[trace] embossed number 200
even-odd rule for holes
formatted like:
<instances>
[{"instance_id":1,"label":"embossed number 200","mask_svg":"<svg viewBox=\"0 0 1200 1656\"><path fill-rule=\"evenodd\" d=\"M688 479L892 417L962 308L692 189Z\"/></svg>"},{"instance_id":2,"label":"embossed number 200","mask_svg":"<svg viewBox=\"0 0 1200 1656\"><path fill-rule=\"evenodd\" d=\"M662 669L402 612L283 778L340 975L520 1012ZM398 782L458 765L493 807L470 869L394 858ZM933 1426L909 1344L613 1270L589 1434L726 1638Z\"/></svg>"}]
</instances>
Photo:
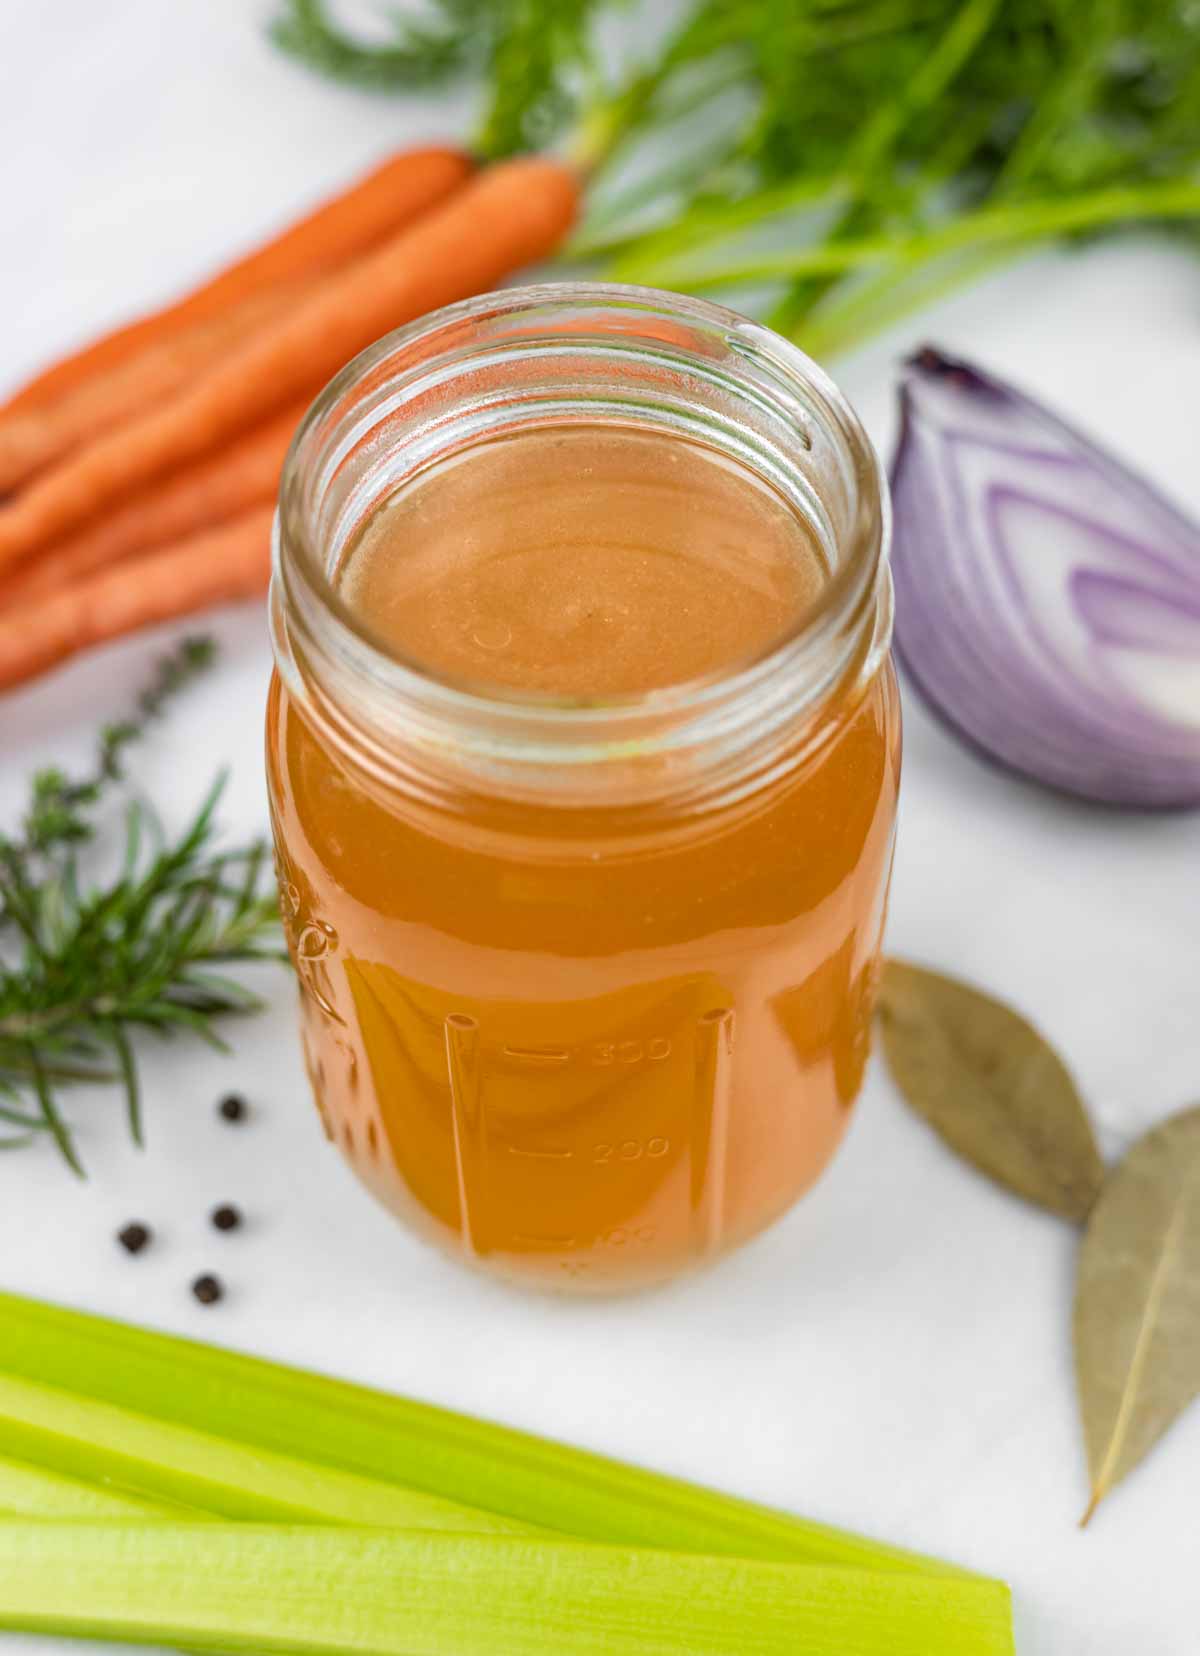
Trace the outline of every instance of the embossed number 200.
<instances>
[{"instance_id":1,"label":"embossed number 200","mask_svg":"<svg viewBox=\"0 0 1200 1656\"><path fill-rule=\"evenodd\" d=\"M656 1136L646 1140L627 1139L618 1143L599 1143L593 1147L593 1161L598 1164L621 1161L628 1162L639 1160L644 1157L657 1158L664 1156L668 1153L670 1147L668 1138Z\"/></svg>"}]
</instances>

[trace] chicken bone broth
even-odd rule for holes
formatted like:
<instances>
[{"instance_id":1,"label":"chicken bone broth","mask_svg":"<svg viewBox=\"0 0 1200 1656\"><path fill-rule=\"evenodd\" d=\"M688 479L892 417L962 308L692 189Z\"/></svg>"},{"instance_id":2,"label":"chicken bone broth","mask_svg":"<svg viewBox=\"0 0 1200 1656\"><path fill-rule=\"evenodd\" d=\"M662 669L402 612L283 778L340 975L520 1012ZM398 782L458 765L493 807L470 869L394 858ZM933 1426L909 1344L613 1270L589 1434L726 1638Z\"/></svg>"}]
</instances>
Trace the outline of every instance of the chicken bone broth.
<instances>
[{"instance_id":1,"label":"chicken bone broth","mask_svg":"<svg viewBox=\"0 0 1200 1656\"><path fill-rule=\"evenodd\" d=\"M562 767L544 760L513 788L467 755L433 790L415 785L406 766L380 774L378 729L370 751L330 729L296 677L276 676L267 717L269 776L283 908L300 981L304 1051L324 1128L374 1194L421 1232L469 1261L528 1284L596 1292L657 1282L748 1237L783 1212L822 1170L844 1130L865 1066L891 853L900 744L895 682L885 655L850 661L795 728L781 727L770 762L733 788L643 796L641 773L658 778L656 753L587 760L598 784L587 793L554 791ZM820 608L833 577L822 539L793 501L739 460L681 435L611 422L540 423L460 447L382 497L346 541L332 580L354 619L415 686L466 686L464 720L491 704L589 713L732 682L751 664L780 662ZM422 762L402 718L385 728L404 762ZM709 750L701 743L685 762L703 771Z\"/></svg>"},{"instance_id":2,"label":"chicken bone broth","mask_svg":"<svg viewBox=\"0 0 1200 1656\"><path fill-rule=\"evenodd\" d=\"M811 604L827 575L817 542L793 507L751 473L704 446L646 431L587 425L534 431L477 445L419 476L371 514L341 565L340 589L383 641L428 673L481 684L593 699L655 689L719 672L756 658L788 636Z\"/></svg>"}]
</instances>

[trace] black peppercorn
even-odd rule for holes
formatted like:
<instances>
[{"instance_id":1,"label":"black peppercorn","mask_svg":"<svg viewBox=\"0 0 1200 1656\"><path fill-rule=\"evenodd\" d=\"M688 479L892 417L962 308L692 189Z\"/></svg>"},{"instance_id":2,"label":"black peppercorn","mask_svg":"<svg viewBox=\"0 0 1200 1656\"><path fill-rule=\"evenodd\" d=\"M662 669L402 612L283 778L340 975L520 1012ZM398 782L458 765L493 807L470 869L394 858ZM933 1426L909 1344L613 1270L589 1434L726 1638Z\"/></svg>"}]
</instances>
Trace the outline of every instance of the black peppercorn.
<instances>
[{"instance_id":1,"label":"black peppercorn","mask_svg":"<svg viewBox=\"0 0 1200 1656\"><path fill-rule=\"evenodd\" d=\"M218 1113L227 1122L236 1123L245 1119L249 1112L247 1103L244 1097L235 1093L230 1093L221 1099L218 1106Z\"/></svg>"},{"instance_id":2,"label":"black peppercorn","mask_svg":"<svg viewBox=\"0 0 1200 1656\"><path fill-rule=\"evenodd\" d=\"M210 1305L215 1303L223 1297L224 1290L220 1279L211 1274L205 1274L196 1278L192 1284L192 1292L195 1298L203 1305Z\"/></svg>"},{"instance_id":3,"label":"black peppercorn","mask_svg":"<svg viewBox=\"0 0 1200 1656\"><path fill-rule=\"evenodd\" d=\"M239 1227L242 1222L242 1215L239 1209L231 1204L224 1204L214 1209L211 1214L211 1224L220 1231L230 1231Z\"/></svg>"},{"instance_id":4,"label":"black peppercorn","mask_svg":"<svg viewBox=\"0 0 1200 1656\"><path fill-rule=\"evenodd\" d=\"M148 1226L139 1222L130 1222L117 1233L117 1240L128 1253L135 1255L148 1245L152 1238L152 1233Z\"/></svg>"}]
</instances>

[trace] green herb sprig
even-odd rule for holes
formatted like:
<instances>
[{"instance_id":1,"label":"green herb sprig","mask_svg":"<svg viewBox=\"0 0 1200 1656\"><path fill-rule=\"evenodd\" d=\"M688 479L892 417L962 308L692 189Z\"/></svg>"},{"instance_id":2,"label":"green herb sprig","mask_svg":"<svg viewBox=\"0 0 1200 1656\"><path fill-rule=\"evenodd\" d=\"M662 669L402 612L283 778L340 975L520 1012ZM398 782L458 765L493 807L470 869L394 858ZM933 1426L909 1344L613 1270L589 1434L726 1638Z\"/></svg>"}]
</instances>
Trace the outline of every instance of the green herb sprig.
<instances>
[{"instance_id":1,"label":"green herb sprig","mask_svg":"<svg viewBox=\"0 0 1200 1656\"><path fill-rule=\"evenodd\" d=\"M133 1037L141 1029L165 1036L189 1032L220 1048L219 1019L256 1010L260 999L225 973L228 966L280 956L275 890L262 877L267 864L265 843L224 851L215 846L214 814L225 780L217 779L190 824L176 839L166 838L151 808L133 799L124 808L123 854L115 876L89 884L80 866L81 851L98 838L98 809L124 780L126 751L213 659L213 647L207 640L187 640L163 662L139 700L135 717L102 731L94 769L78 779L50 769L35 776L20 833L0 839L0 1149L20 1148L48 1133L76 1174L84 1172L73 1134L60 1109L60 1089L73 1082L119 1083L133 1139L143 1142L142 1107Z\"/></svg>"},{"instance_id":2,"label":"green herb sprig","mask_svg":"<svg viewBox=\"0 0 1200 1656\"><path fill-rule=\"evenodd\" d=\"M283 50L322 73L369 90L387 92L429 89L467 71L484 77L491 93L476 144L482 154L497 156L537 147L551 140L572 116L577 104L579 72L592 62L592 21L602 6L599 0L441 0L425 23L392 16L392 37L383 45L360 41L339 27L322 0L288 0L271 27L272 38Z\"/></svg>"},{"instance_id":3,"label":"green herb sprig","mask_svg":"<svg viewBox=\"0 0 1200 1656\"><path fill-rule=\"evenodd\" d=\"M1134 222L1195 238L1200 224L1200 9L1190 0L816 0L802 7L773 0L695 0L637 63L621 62L601 46L617 0L436 0L421 27L398 21L385 45L367 45L340 27L325 0L283 0L273 38L310 67L383 90L406 91L467 73L484 79L488 91L476 147L487 158L542 145L572 130L574 155L591 181L589 214L570 254L611 279L679 289L717 290L823 356L848 348L933 298L1046 240L1091 237Z\"/></svg>"}]
</instances>

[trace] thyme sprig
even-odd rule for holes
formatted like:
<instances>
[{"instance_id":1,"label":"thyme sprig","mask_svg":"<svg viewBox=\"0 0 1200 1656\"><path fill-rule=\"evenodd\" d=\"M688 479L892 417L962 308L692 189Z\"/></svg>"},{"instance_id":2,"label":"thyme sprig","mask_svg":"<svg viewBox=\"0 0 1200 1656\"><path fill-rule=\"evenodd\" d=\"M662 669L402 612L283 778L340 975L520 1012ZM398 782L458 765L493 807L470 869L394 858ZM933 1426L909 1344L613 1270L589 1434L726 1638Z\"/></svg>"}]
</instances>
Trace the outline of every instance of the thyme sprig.
<instances>
[{"instance_id":1,"label":"thyme sprig","mask_svg":"<svg viewBox=\"0 0 1200 1656\"><path fill-rule=\"evenodd\" d=\"M151 807L126 798L120 864L106 880L85 878L80 856L102 852L100 808L124 782L127 750L211 661L214 649L206 640L189 640L161 663L130 719L101 731L94 769L75 779L56 769L41 771L32 780L29 804L18 834L0 837L0 1149L19 1148L49 1134L72 1169L84 1172L73 1133L61 1110L61 1090L72 1082L116 1083L123 1095L130 1132L139 1145L144 1135L134 1036L145 1029L164 1037L188 1032L220 1048L219 1020L257 1010L261 1000L227 972L228 967L279 956L277 907L262 841L232 851L217 848L214 817L225 779L218 777L187 828L173 839L165 835Z\"/></svg>"}]
</instances>

